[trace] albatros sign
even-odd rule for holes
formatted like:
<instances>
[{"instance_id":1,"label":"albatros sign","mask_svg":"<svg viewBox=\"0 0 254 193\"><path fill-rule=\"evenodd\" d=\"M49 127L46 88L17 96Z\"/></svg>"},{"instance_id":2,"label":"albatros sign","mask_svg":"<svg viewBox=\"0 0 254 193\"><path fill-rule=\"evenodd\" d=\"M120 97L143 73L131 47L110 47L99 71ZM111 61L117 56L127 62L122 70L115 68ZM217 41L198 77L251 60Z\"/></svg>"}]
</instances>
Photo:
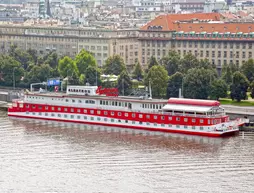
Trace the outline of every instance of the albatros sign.
<instances>
[{"instance_id":1,"label":"albatros sign","mask_svg":"<svg viewBox=\"0 0 254 193\"><path fill-rule=\"evenodd\" d=\"M119 92L117 88L103 88L100 86L99 86L96 91L96 94L101 95L112 96L116 97L119 96Z\"/></svg>"}]
</instances>

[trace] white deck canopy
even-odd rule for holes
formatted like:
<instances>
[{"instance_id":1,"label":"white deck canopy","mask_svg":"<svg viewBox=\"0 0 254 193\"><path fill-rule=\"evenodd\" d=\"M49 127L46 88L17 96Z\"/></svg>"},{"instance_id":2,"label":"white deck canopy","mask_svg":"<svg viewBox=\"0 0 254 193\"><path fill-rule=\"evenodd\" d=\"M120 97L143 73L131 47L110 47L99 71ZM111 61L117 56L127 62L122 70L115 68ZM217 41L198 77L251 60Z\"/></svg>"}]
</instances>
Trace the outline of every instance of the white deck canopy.
<instances>
[{"instance_id":1,"label":"white deck canopy","mask_svg":"<svg viewBox=\"0 0 254 193\"><path fill-rule=\"evenodd\" d=\"M177 111L186 112L190 112L205 113L213 110L213 107L211 106L199 106L183 105L168 104L166 105L162 108L164 111Z\"/></svg>"}]
</instances>

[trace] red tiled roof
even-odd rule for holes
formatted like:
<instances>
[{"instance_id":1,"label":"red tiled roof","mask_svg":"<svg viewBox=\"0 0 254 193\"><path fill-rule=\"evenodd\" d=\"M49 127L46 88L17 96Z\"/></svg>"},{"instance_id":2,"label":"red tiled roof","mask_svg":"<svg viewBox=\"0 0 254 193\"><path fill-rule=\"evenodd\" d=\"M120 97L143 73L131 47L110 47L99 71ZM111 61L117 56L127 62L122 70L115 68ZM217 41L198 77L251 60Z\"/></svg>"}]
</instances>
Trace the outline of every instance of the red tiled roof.
<instances>
[{"instance_id":1,"label":"red tiled roof","mask_svg":"<svg viewBox=\"0 0 254 193\"><path fill-rule=\"evenodd\" d=\"M148 23L141 28L141 30L147 30L148 28L148 26L160 26L162 27L162 31L169 31L174 30L174 24L172 23L179 21L189 21L194 19L201 20L205 20L220 21L220 14L218 13L195 13L191 14L175 14L161 15L157 17L153 20Z\"/></svg>"},{"instance_id":2,"label":"red tiled roof","mask_svg":"<svg viewBox=\"0 0 254 193\"><path fill-rule=\"evenodd\" d=\"M199 32L206 32L210 33L215 32L223 33L228 32L234 33L241 32L245 33L254 32L254 23L182 23L178 24L174 24L174 29L177 31L181 31L188 32L192 31Z\"/></svg>"}]
</instances>

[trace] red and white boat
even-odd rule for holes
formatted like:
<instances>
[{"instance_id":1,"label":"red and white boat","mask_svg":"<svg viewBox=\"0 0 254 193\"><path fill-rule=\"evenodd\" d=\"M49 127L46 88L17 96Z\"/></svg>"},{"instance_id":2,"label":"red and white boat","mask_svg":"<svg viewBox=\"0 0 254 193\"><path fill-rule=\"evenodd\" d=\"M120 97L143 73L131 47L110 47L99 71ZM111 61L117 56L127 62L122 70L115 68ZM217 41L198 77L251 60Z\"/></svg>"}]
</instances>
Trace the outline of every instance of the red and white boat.
<instances>
[{"instance_id":1,"label":"red and white boat","mask_svg":"<svg viewBox=\"0 0 254 193\"><path fill-rule=\"evenodd\" d=\"M23 99L14 100L12 104L8 109L8 116L59 121L71 122L89 124L95 124L109 126L144 130L156 132L168 132L188 134L205 136L218 137L235 134L239 132L239 125L244 124L238 120L230 121L224 110L218 101L175 98L170 98L169 100L149 99L146 97L132 97L118 96L118 89L105 89L95 86L68 86L66 94L60 93L52 93L26 92Z\"/></svg>"}]
</instances>

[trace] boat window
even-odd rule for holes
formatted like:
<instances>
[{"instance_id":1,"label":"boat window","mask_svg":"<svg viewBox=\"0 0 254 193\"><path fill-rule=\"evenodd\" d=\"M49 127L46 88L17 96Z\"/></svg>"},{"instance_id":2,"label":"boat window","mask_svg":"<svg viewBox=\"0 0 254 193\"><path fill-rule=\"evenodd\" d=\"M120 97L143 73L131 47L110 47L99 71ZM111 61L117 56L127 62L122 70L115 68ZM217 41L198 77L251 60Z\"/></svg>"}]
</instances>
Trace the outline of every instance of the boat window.
<instances>
[{"instance_id":1,"label":"boat window","mask_svg":"<svg viewBox=\"0 0 254 193\"><path fill-rule=\"evenodd\" d=\"M208 124L210 124L210 119L208 119Z\"/></svg>"},{"instance_id":2,"label":"boat window","mask_svg":"<svg viewBox=\"0 0 254 193\"><path fill-rule=\"evenodd\" d=\"M143 115L141 114L139 114L139 118L143 118Z\"/></svg>"},{"instance_id":3,"label":"boat window","mask_svg":"<svg viewBox=\"0 0 254 193\"><path fill-rule=\"evenodd\" d=\"M82 101L80 100L77 101L80 103L82 103Z\"/></svg>"},{"instance_id":4,"label":"boat window","mask_svg":"<svg viewBox=\"0 0 254 193\"><path fill-rule=\"evenodd\" d=\"M188 122L188 118L184 118L184 122Z\"/></svg>"},{"instance_id":5,"label":"boat window","mask_svg":"<svg viewBox=\"0 0 254 193\"><path fill-rule=\"evenodd\" d=\"M150 125L150 123L148 122L145 124Z\"/></svg>"},{"instance_id":6,"label":"boat window","mask_svg":"<svg viewBox=\"0 0 254 193\"><path fill-rule=\"evenodd\" d=\"M165 117L163 116L161 116L161 120L165 120Z\"/></svg>"},{"instance_id":7,"label":"boat window","mask_svg":"<svg viewBox=\"0 0 254 193\"><path fill-rule=\"evenodd\" d=\"M106 105L108 105L108 101L106 101Z\"/></svg>"},{"instance_id":8,"label":"boat window","mask_svg":"<svg viewBox=\"0 0 254 193\"><path fill-rule=\"evenodd\" d=\"M94 119L94 117L91 117L92 122Z\"/></svg>"},{"instance_id":9,"label":"boat window","mask_svg":"<svg viewBox=\"0 0 254 193\"><path fill-rule=\"evenodd\" d=\"M94 110L90 110L90 113L93 114L94 114Z\"/></svg>"},{"instance_id":10,"label":"boat window","mask_svg":"<svg viewBox=\"0 0 254 193\"><path fill-rule=\"evenodd\" d=\"M118 116L121 116L122 115L121 112L118 112Z\"/></svg>"},{"instance_id":11,"label":"boat window","mask_svg":"<svg viewBox=\"0 0 254 193\"><path fill-rule=\"evenodd\" d=\"M71 108L71 112L74 112L74 110L75 109Z\"/></svg>"},{"instance_id":12,"label":"boat window","mask_svg":"<svg viewBox=\"0 0 254 193\"><path fill-rule=\"evenodd\" d=\"M132 109L132 104L130 102L128 105L129 110L130 109Z\"/></svg>"},{"instance_id":13,"label":"boat window","mask_svg":"<svg viewBox=\"0 0 254 193\"><path fill-rule=\"evenodd\" d=\"M180 128L180 125L176 125L176 128Z\"/></svg>"},{"instance_id":14,"label":"boat window","mask_svg":"<svg viewBox=\"0 0 254 193\"><path fill-rule=\"evenodd\" d=\"M85 113L87 113L87 110L85 109L82 111Z\"/></svg>"},{"instance_id":15,"label":"boat window","mask_svg":"<svg viewBox=\"0 0 254 193\"><path fill-rule=\"evenodd\" d=\"M120 105L118 106L122 106L122 103L121 102L117 103Z\"/></svg>"},{"instance_id":16,"label":"boat window","mask_svg":"<svg viewBox=\"0 0 254 193\"><path fill-rule=\"evenodd\" d=\"M154 123L154 126L157 126L157 123Z\"/></svg>"},{"instance_id":17,"label":"boat window","mask_svg":"<svg viewBox=\"0 0 254 193\"><path fill-rule=\"evenodd\" d=\"M42 106L38 106L38 109L42 109ZM21 104L20 103L20 105L21 105Z\"/></svg>"},{"instance_id":18,"label":"boat window","mask_svg":"<svg viewBox=\"0 0 254 193\"><path fill-rule=\"evenodd\" d=\"M104 121L107 122L107 118L104 118Z\"/></svg>"},{"instance_id":19,"label":"boat window","mask_svg":"<svg viewBox=\"0 0 254 193\"><path fill-rule=\"evenodd\" d=\"M51 116L54 117L56 115L52 113Z\"/></svg>"},{"instance_id":20,"label":"boat window","mask_svg":"<svg viewBox=\"0 0 254 193\"><path fill-rule=\"evenodd\" d=\"M61 117L61 114L58 114L58 117Z\"/></svg>"},{"instance_id":21,"label":"boat window","mask_svg":"<svg viewBox=\"0 0 254 193\"><path fill-rule=\"evenodd\" d=\"M196 121L196 119L192 119L192 122L195 123Z\"/></svg>"},{"instance_id":22,"label":"boat window","mask_svg":"<svg viewBox=\"0 0 254 193\"><path fill-rule=\"evenodd\" d=\"M77 112L80 113L82 111L79 109L77 109Z\"/></svg>"},{"instance_id":23,"label":"boat window","mask_svg":"<svg viewBox=\"0 0 254 193\"><path fill-rule=\"evenodd\" d=\"M71 115L72 120L74 117L74 115Z\"/></svg>"},{"instance_id":24,"label":"boat window","mask_svg":"<svg viewBox=\"0 0 254 193\"><path fill-rule=\"evenodd\" d=\"M48 116L48 113L45 113L45 116Z\"/></svg>"},{"instance_id":25,"label":"boat window","mask_svg":"<svg viewBox=\"0 0 254 193\"><path fill-rule=\"evenodd\" d=\"M125 117L128 117L128 113L125 113Z\"/></svg>"},{"instance_id":26,"label":"boat window","mask_svg":"<svg viewBox=\"0 0 254 193\"><path fill-rule=\"evenodd\" d=\"M171 122L172 118L171 115L170 117L169 115L168 120L170 120Z\"/></svg>"},{"instance_id":27,"label":"boat window","mask_svg":"<svg viewBox=\"0 0 254 193\"><path fill-rule=\"evenodd\" d=\"M99 116L101 113L101 111L98 110L97 113Z\"/></svg>"},{"instance_id":28,"label":"boat window","mask_svg":"<svg viewBox=\"0 0 254 193\"><path fill-rule=\"evenodd\" d=\"M119 105L118 104L118 102L115 102L115 106Z\"/></svg>"},{"instance_id":29,"label":"boat window","mask_svg":"<svg viewBox=\"0 0 254 193\"><path fill-rule=\"evenodd\" d=\"M146 115L146 118L149 119L150 119L150 115Z\"/></svg>"},{"instance_id":30,"label":"boat window","mask_svg":"<svg viewBox=\"0 0 254 193\"><path fill-rule=\"evenodd\" d=\"M104 111L104 115L108 115L108 112L106 111Z\"/></svg>"},{"instance_id":31,"label":"boat window","mask_svg":"<svg viewBox=\"0 0 254 193\"><path fill-rule=\"evenodd\" d=\"M111 119L111 122L114 122L114 119Z\"/></svg>"},{"instance_id":32,"label":"boat window","mask_svg":"<svg viewBox=\"0 0 254 193\"><path fill-rule=\"evenodd\" d=\"M155 109L155 104L153 104L153 109Z\"/></svg>"},{"instance_id":33,"label":"boat window","mask_svg":"<svg viewBox=\"0 0 254 193\"><path fill-rule=\"evenodd\" d=\"M51 110L55 110L55 108L53 107L51 107Z\"/></svg>"},{"instance_id":34,"label":"boat window","mask_svg":"<svg viewBox=\"0 0 254 193\"><path fill-rule=\"evenodd\" d=\"M66 108L64 108L64 111L67 112L69 110Z\"/></svg>"},{"instance_id":35,"label":"boat window","mask_svg":"<svg viewBox=\"0 0 254 193\"><path fill-rule=\"evenodd\" d=\"M127 107L127 103L125 101L125 107Z\"/></svg>"},{"instance_id":36,"label":"boat window","mask_svg":"<svg viewBox=\"0 0 254 193\"><path fill-rule=\"evenodd\" d=\"M114 112L111 112L111 116L114 116Z\"/></svg>"},{"instance_id":37,"label":"boat window","mask_svg":"<svg viewBox=\"0 0 254 193\"><path fill-rule=\"evenodd\" d=\"M33 110L36 106L34 105L32 105Z\"/></svg>"},{"instance_id":38,"label":"boat window","mask_svg":"<svg viewBox=\"0 0 254 193\"><path fill-rule=\"evenodd\" d=\"M155 114L154 119L157 119L157 116Z\"/></svg>"},{"instance_id":39,"label":"boat window","mask_svg":"<svg viewBox=\"0 0 254 193\"><path fill-rule=\"evenodd\" d=\"M29 108L29 105L26 105L26 108Z\"/></svg>"},{"instance_id":40,"label":"boat window","mask_svg":"<svg viewBox=\"0 0 254 193\"><path fill-rule=\"evenodd\" d=\"M39 115L42 115L41 111L40 113L39 111Z\"/></svg>"},{"instance_id":41,"label":"boat window","mask_svg":"<svg viewBox=\"0 0 254 193\"><path fill-rule=\"evenodd\" d=\"M170 124L167 126L170 128L172 128L172 125Z\"/></svg>"},{"instance_id":42,"label":"boat window","mask_svg":"<svg viewBox=\"0 0 254 193\"><path fill-rule=\"evenodd\" d=\"M76 100L72 99L72 102L75 103L75 101Z\"/></svg>"},{"instance_id":43,"label":"boat window","mask_svg":"<svg viewBox=\"0 0 254 193\"><path fill-rule=\"evenodd\" d=\"M78 114L77 119L80 119L80 115L79 116Z\"/></svg>"},{"instance_id":44,"label":"boat window","mask_svg":"<svg viewBox=\"0 0 254 193\"><path fill-rule=\"evenodd\" d=\"M128 123L128 120L125 120L125 123Z\"/></svg>"},{"instance_id":45,"label":"boat window","mask_svg":"<svg viewBox=\"0 0 254 193\"><path fill-rule=\"evenodd\" d=\"M70 100L66 99L66 103L67 102Z\"/></svg>"},{"instance_id":46,"label":"boat window","mask_svg":"<svg viewBox=\"0 0 254 193\"><path fill-rule=\"evenodd\" d=\"M87 116L84 116L85 121L87 118Z\"/></svg>"},{"instance_id":47,"label":"boat window","mask_svg":"<svg viewBox=\"0 0 254 193\"><path fill-rule=\"evenodd\" d=\"M135 118L135 113L132 113L132 117Z\"/></svg>"},{"instance_id":48,"label":"boat window","mask_svg":"<svg viewBox=\"0 0 254 193\"><path fill-rule=\"evenodd\" d=\"M140 120L139 124L142 125L142 122Z\"/></svg>"},{"instance_id":49,"label":"boat window","mask_svg":"<svg viewBox=\"0 0 254 193\"><path fill-rule=\"evenodd\" d=\"M201 127L200 126L200 130L203 130L205 128Z\"/></svg>"},{"instance_id":50,"label":"boat window","mask_svg":"<svg viewBox=\"0 0 254 193\"><path fill-rule=\"evenodd\" d=\"M118 121L119 122L121 123L121 120L119 118Z\"/></svg>"},{"instance_id":51,"label":"boat window","mask_svg":"<svg viewBox=\"0 0 254 193\"><path fill-rule=\"evenodd\" d=\"M58 111L61 111L61 109L62 108L58 107Z\"/></svg>"},{"instance_id":52,"label":"boat window","mask_svg":"<svg viewBox=\"0 0 254 193\"><path fill-rule=\"evenodd\" d=\"M189 127L185 125L184 124L184 128L187 129Z\"/></svg>"},{"instance_id":53,"label":"boat window","mask_svg":"<svg viewBox=\"0 0 254 193\"><path fill-rule=\"evenodd\" d=\"M102 119L99 117L97 117L97 120L100 121Z\"/></svg>"},{"instance_id":54,"label":"boat window","mask_svg":"<svg viewBox=\"0 0 254 193\"><path fill-rule=\"evenodd\" d=\"M135 121L132 121L132 124L135 124Z\"/></svg>"},{"instance_id":55,"label":"boat window","mask_svg":"<svg viewBox=\"0 0 254 193\"><path fill-rule=\"evenodd\" d=\"M176 121L180 121L180 117L176 117Z\"/></svg>"},{"instance_id":56,"label":"boat window","mask_svg":"<svg viewBox=\"0 0 254 193\"><path fill-rule=\"evenodd\" d=\"M165 124L161 124L162 127L165 127Z\"/></svg>"},{"instance_id":57,"label":"boat window","mask_svg":"<svg viewBox=\"0 0 254 193\"><path fill-rule=\"evenodd\" d=\"M103 103L101 99L100 101L100 105L104 104Z\"/></svg>"},{"instance_id":58,"label":"boat window","mask_svg":"<svg viewBox=\"0 0 254 193\"><path fill-rule=\"evenodd\" d=\"M200 123L204 123L204 120L202 119L200 119Z\"/></svg>"},{"instance_id":59,"label":"boat window","mask_svg":"<svg viewBox=\"0 0 254 193\"><path fill-rule=\"evenodd\" d=\"M195 126L192 126L192 129L195 130Z\"/></svg>"}]
</instances>

